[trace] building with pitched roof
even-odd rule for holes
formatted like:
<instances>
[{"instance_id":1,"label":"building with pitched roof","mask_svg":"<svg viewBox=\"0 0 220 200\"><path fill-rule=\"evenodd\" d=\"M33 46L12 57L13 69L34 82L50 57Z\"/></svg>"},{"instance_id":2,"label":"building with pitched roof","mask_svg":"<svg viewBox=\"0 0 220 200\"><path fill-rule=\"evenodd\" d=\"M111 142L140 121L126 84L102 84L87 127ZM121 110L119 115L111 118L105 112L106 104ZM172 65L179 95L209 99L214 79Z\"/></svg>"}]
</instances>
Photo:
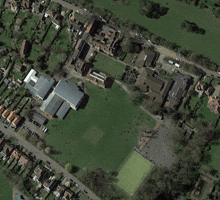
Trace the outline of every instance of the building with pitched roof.
<instances>
[{"instance_id":1,"label":"building with pitched roof","mask_svg":"<svg viewBox=\"0 0 220 200\"><path fill-rule=\"evenodd\" d=\"M207 83L200 81L199 80L195 87L195 91L199 93L200 95L204 93L208 86Z\"/></svg>"},{"instance_id":2,"label":"building with pitched roof","mask_svg":"<svg viewBox=\"0 0 220 200\"><path fill-rule=\"evenodd\" d=\"M4 110L5 109L3 105L1 105L0 108L0 114L2 114Z\"/></svg>"},{"instance_id":3,"label":"building with pitched roof","mask_svg":"<svg viewBox=\"0 0 220 200\"><path fill-rule=\"evenodd\" d=\"M12 125L15 127L17 127L18 123L20 122L21 118L20 116L16 115L13 121L12 120Z\"/></svg>"},{"instance_id":4,"label":"building with pitched roof","mask_svg":"<svg viewBox=\"0 0 220 200\"><path fill-rule=\"evenodd\" d=\"M178 73L176 77L174 79L174 83L169 93L167 100L168 102L168 106L174 109L178 109L178 108L180 105L183 98L185 97L190 84L189 85L191 77L189 75L185 75Z\"/></svg>"},{"instance_id":5,"label":"building with pitched roof","mask_svg":"<svg viewBox=\"0 0 220 200\"><path fill-rule=\"evenodd\" d=\"M85 62L85 61L81 59L80 59L75 60L77 61L73 60L68 64L67 68L71 71L82 76L85 76L88 72L90 68L90 65L92 64Z\"/></svg>"},{"instance_id":6,"label":"building with pitched roof","mask_svg":"<svg viewBox=\"0 0 220 200\"><path fill-rule=\"evenodd\" d=\"M210 110L212 112L215 114L219 114L220 112L220 98L217 96L210 96L208 101L207 106Z\"/></svg>"},{"instance_id":7,"label":"building with pitched roof","mask_svg":"<svg viewBox=\"0 0 220 200\"><path fill-rule=\"evenodd\" d=\"M49 171L49 170L42 166L43 165L38 164L36 168L34 170L33 175L32 173L33 180L39 183L43 183L46 179L49 179L52 175L53 177L53 173Z\"/></svg>"},{"instance_id":8,"label":"building with pitched roof","mask_svg":"<svg viewBox=\"0 0 220 200\"><path fill-rule=\"evenodd\" d=\"M20 57L23 59L26 57L29 52L30 48L30 45L28 41L27 40L23 40L20 51Z\"/></svg>"},{"instance_id":9,"label":"building with pitched roof","mask_svg":"<svg viewBox=\"0 0 220 200\"><path fill-rule=\"evenodd\" d=\"M13 149L13 148L6 143L3 147L2 151L0 152L1 156L1 157L5 158L10 155Z\"/></svg>"},{"instance_id":10,"label":"building with pitched roof","mask_svg":"<svg viewBox=\"0 0 220 200\"><path fill-rule=\"evenodd\" d=\"M66 187L60 184L59 184L53 193L57 198L61 198L59 197L63 196L64 192L66 188Z\"/></svg>"},{"instance_id":11,"label":"building with pitched roof","mask_svg":"<svg viewBox=\"0 0 220 200\"><path fill-rule=\"evenodd\" d=\"M138 87L145 92L146 92L152 101L155 101L162 105L163 104L164 104L167 97L169 91L172 85L173 81L173 80L169 78L163 77L159 75L154 71L149 68L142 68L135 84Z\"/></svg>"},{"instance_id":12,"label":"building with pitched roof","mask_svg":"<svg viewBox=\"0 0 220 200\"><path fill-rule=\"evenodd\" d=\"M107 79L108 79L107 75L101 72L99 72L95 70L90 69L86 77L86 80L90 82L103 88L105 88L107 83Z\"/></svg>"},{"instance_id":13,"label":"building with pitched roof","mask_svg":"<svg viewBox=\"0 0 220 200\"><path fill-rule=\"evenodd\" d=\"M21 151L20 153L18 149L14 149L16 150L13 150L12 154L10 156L10 160L11 160L17 163L21 155Z\"/></svg>"},{"instance_id":14,"label":"building with pitched roof","mask_svg":"<svg viewBox=\"0 0 220 200\"><path fill-rule=\"evenodd\" d=\"M70 190L67 189L67 191L66 189L62 198L62 200L71 200L74 195L74 193Z\"/></svg>"},{"instance_id":15,"label":"building with pitched roof","mask_svg":"<svg viewBox=\"0 0 220 200\"><path fill-rule=\"evenodd\" d=\"M32 68L24 80L25 84L25 88L29 90L32 95L42 100L45 98L49 91L52 87L55 81L54 79L45 74L42 74L39 79L35 76L37 72L34 70Z\"/></svg>"},{"instance_id":16,"label":"building with pitched roof","mask_svg":"<svg viewBox=\"0 0 220 200\"><path fill-rule=\"evenodd\" d=\"M3 119L4 118L7 118L10 113L10 111L6 109L2 114Z\"/></svg>"},{"instance_id":17,"label":"building with pitched roof","mask_svg":"<svg viewBox=\"0 0 220 200\"><path fill-rule=\"evenodd\" d=\"M22 155L19 160L18 163L18 165L22 167L24 169L27 164L28 164L29 160L29 159L26 155Z\"/></svg>"},{"instance_id":18,"label":"building with pitched roof","mask_svg":"<svg viewBox=\"0 0 220 200\"><path fill-rule=\"evenodd\" d=\"M134 62L134 65L139 68L152 65L152 64L154 61L156 57L156 53L147 49L144 49L146 50L142 50L138 55L137 58Z\"/></svg>"},{"instance_id":19,"label":"building with pitched roof","mask_svg":"<svg viewBox=\"0 0 220 200\"><path fill-rule=\"evenodd\" d=\"M16 113L13 111L12 110L6 120L10 123L10 121L11 123L16 116Z\"/></svg>"},{"instance_id":20,"label":"building with pitched roof","mask_svg":"<svg viewBox=\"0 0 220 200\"><path fill-rule=\"evenodd\" d=\"M53 91L48 97L42 104L40 108L41 110L51 117L52 117L57 113L60 118L62 119L66 114L68 112L69 108L71 108L75 110L78 108L84 97L84 93L79 90L78 86L74 83L69 83L65 81L61 80L60 80L56 86ZM69 106L67 105L68 103L69 105Z\"/></svg>"},{"instance_id":21,"label":"building with pitched roof","mask_svg":"<svg viewBox=\"0 0 220 200\"><path fill-rule=\"evenodd\" d=\"M38 113L34 113L33 117L34 121L35 121L42 125L47 121L47 118L46 118L40 114Z\"/></svg>"},{"instance_id":22,"label":"building with pitched roof","mask_svg":"<svg viewBox=\"0 0 220 200\"><path fill-rule=\"evenodd\" d=\"M46 190L48 192L50 192L54 187L56 183L56 181L55 176L51 176L51 177L45 180L44 179L43 186Z\"/></svg>"}]
</instances>

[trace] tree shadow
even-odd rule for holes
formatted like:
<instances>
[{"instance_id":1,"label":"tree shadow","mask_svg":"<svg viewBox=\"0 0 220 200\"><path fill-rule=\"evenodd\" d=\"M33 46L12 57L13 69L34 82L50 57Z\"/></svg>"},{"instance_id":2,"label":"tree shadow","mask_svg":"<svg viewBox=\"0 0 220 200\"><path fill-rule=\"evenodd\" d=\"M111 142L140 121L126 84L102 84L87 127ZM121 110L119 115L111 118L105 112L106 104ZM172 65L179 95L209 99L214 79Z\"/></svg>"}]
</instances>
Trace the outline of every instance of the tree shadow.
<instances>
[{"instance_id":1,"label":"tree shadow","mask_svg":"<svg viewBox=\"0 0 220 200\"><path fill-rule=\"evenodd\" d=\"M72 168L72 173L76 173L81 169L79 167L74 165Z\"/></svg>"},{"instance_id":2,"label":"tree shadow","mask_svg":"<svg viewBox=\"0 0 220 200\"><path fill-rule=\"evenodd\" d=\"M212 161L211 154L210 153L206 151L203 156L202 163L207 165L208 164Z\"/></svg>"}]
</instances>

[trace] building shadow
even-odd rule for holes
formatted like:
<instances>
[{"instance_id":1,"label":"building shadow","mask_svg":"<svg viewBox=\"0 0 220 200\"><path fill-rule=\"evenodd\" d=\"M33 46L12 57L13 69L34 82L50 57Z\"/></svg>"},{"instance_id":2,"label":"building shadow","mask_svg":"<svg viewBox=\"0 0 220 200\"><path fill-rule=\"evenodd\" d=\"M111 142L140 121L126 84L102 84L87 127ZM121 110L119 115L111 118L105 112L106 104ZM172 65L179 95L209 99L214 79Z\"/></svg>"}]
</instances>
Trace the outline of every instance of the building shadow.
<instances>
[{"instance_id":1,"label":"building shadow","mask_svg":"<svg viewBox=\"0 0 220 200\"><path fill-rule=\"evenodd\" d=\"M85 95L78 109L78 110L81 109L85 109L86 106L89 100L89 97L86 93Z\"/></svg>"},{"instance_id":2,"label":"building shadow","mask_svg":"<svg viewBox=\"0 0 220 200\"><path fill-rule=\"evenodd\" d=\"M108 77L106 80L106 88L111 88L113 84L115 79L111 77Z\"/></svg>"}]
</instances>

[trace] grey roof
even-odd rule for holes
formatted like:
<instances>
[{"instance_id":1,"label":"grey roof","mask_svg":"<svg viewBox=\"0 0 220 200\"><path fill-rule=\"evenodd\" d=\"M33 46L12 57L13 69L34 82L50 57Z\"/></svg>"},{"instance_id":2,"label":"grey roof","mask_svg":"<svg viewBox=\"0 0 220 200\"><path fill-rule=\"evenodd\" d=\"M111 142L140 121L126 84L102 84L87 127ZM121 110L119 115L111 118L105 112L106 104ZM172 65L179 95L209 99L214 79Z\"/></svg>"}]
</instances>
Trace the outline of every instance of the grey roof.
<instances>
[{"instance_id":1,"label":"grey roof","mask_svg":"<svg viewBox=\"0 0 220 200\"><path fill-rule=\"evenodd\" d=\"M4 79L4 81L8 86L9 80L8 79Z\"/></svg>"},{"instance_id":2,"label":"grey roof","mask_svg":"<svg viewBox=\"0 0 220 200\"><path fill-rule=\"evenodd\" d=\"M70 105L68 103L64 102L63 103L59 109L56 114L60 119L63 119L70 108Z\"/></svg>"},{"instance_id":3,"label":"grey roof","mask_svg":"<svg viewBox=\"0 0 220 200\"><path fill-rule=\"evenodd\" d=\"M63 99L61 98L57 95L53 93L51 93L48 98L44 101L40 108L43 111L47 113L52 116L54 116L57 111L63 102Z\"/></svg>"},{"instance_id":4,"label":"grey roof","mask_svg":"<svg viewBox=\"0 0 220 200\"><path fill-rule=\"evenodd\" d=\"M44 124L46 120L46 118L38 113L34 113L33 117L35 121L41 124Z\"/></svg>"},{"instance_id":5,"label":"grey roof","mask_svg":"<svg viewBox=\"0 0 220 200\"><path fill-rule=\"evenodd\" d=\"M37 81L34 87L38 91L37 94L39 96L42 98L44 98L54 83L55 82L54 79L53 79L45 74L43 74Z\"/></svg>"},{"instance_id":6,"label":"grey roof","mask_svg":"<svg viewBox=\"0 0 220 200\"><path fill-rule=\"evenodd\" d=\"M77 59L77 58L79 54L79 50L77 49L75 49L75 50L72 57L74 58L72 59Z\"/></svg>"},{"instance_id":7,"label":"grey roof","mask_svg":"<svg viewBox=\"0 0 220 200\"><path fill-rule=\"evenodd\" d=\"M26 83L25 86L26 90L27 88L33 96L36 96L37 92L37 90L32 86L28 83Z\"/></svg>"},{"instance_id":8,"label":"grey roof","mask_svg":"<svg viewBox=\"0 0 220 200\"><path fill-rule=\"evenodd\" d=\"M84 93L79 90L78 86L74 83L69 83L65 81L61 80L62 81L59 81L57 85L54 89L54 93L55 93L61 97L69 103L76 107L76 109L78 105L82 98L83 98L84 94Z\"/></svg>"}]
</instances>

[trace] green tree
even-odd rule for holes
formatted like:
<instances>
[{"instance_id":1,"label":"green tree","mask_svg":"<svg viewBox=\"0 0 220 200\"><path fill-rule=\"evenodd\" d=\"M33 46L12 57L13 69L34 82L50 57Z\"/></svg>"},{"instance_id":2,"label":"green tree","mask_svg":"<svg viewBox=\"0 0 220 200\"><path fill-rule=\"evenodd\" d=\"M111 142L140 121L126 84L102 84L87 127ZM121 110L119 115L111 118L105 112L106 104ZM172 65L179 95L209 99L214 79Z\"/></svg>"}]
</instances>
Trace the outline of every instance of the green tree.
<instances>
[{"instance_id":1,"label":"green tree","mask_svg":"<svg viewBox=\"0 0 220 200\"><path fill-rule=\"evenodd\" d=\"M65 164L65 170L70 173L72 173L73 167L73 165L72 164L68 162L68 163Z\"/></svg>"}]
</instances>

